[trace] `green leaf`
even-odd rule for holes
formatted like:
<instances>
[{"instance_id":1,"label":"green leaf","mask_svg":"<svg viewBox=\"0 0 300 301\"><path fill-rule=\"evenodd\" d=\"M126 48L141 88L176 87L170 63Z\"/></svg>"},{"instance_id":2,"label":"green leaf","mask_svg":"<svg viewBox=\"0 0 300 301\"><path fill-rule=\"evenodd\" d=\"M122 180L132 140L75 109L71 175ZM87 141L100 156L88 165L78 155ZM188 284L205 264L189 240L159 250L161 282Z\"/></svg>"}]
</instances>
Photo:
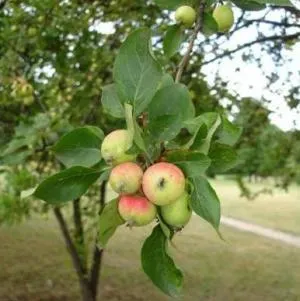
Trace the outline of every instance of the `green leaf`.
<instances>
[{"instance_id":1,"label":"green leaf","mask_svg":"<svg viewBox=\"0 0 300 301\"><path fill-rule=\"evenodd\" d=\"M207 156L200 152L193 152L181 150L182 151L177 151L169 152L167 155L167 161L175 164L181 168L184 172L187 177L196 177L204 174L210 165L211 160Z\"/></svg>"},{"instance_id":2,"label":"green leaf","mask_svg":"<svg viewBox=\"0 0 300 301\"><path fill-rule=\"evenodd\" d=\"M174 80L172 76L169 74L167 73L163 75L159 88L159 89L163 89L161 88L174 84Z\"/></svg>"},{"instance_id":3,"label":"green leaf","mask_svg":"<svg viewBox=\"0 0 300 301\"><path fill-rule=\"evenodd\" d=\"M210 14L206 12L204 12L203 17L203 25L202 32L206 35L211 35L218 32L218 25L216 21L213 17L212 14Z\"/></svg>"},{"instance_id":4,"label":"green leaf","mask_svg":"<svg viewBox=\"0 0 300 301\"><path fill-rule=\"evenodd\" d=\"M155 3L161 7L162 8L168 9L172 9L172 10L177 8L178 7L182 5L192 5L196 2L193 0L155 0Z\"/></svg>"},{"instance_id":5,"label":"green leaf","mask_svg":"<svg viewBox=\"0 0 300 301\"><path fill-rule=\"evenodd\" d=\"M120 100L114 84L109 84L111 85L104 86L102 89L102 96L101 101L105 112L112 116L116 118L124 118L124 109L123 105Z\"/></svg>"},{"instance_id":6,"label":"green leaf","mask_svg":"<svg viewBox=\"0 0 300 301\"><path fill-rule=\"evenodd\" d=\"M233 3L237 6L243 10L256 11L264 9L266 7L265 4L260 3L258 0L232 0Z\"/></svg>"},{"instance_id":7,"label":"green leaf","mask_svg":"<svg viewBox=\"0 0 300 301\"><path fill-rule=\"evenodd\" d=\"M148 128L151 132L151 136L157 136L159 140L170 140L174 138L178 134L180 130L183 126L183 122L188 119L192 118L195 114L195 109L191 100L190 95L188 89L184 85L178 84L171 84L159 90L155 95L148 108ZM161 133L157 132L157 128L164 131Z\"/></svg>"},{"instance_id":8,"label":"green leaf","mask_svg":"<svg viewBox=\"0 0 300 301\"><path fill-rule=\"evenodd\" d=\"M193 186L193 190L191 196L191 206L193 210L196 214L200 216L207 221L218 231L220 223L221 211L220 206L220 202L216 193L209 183L206 178L199 176L201 177L194 177L190 179Z\"/></svg>"},{"instance_id":9,"label":"green leaf","mask_svg":"<svg viewBox=\"0 0 300 301\"><path fill-rule=\"evenodd\" d=\"M66 202L76 199L85 193L88 189L99 177L101 173L101 171L83 167L76 166L78 167L72 167L47 178L37 187L34 193L34 196L47 202L48 203L55 205Z\"/></svg>"},{"instance_id":10,"label":"green leaf","mask_svg":"<svg viewBox=\"0 0 300 301\"><path fill-rule=\"evenodd\" d=\"M142 266L144 271L152 281L155 285L168 295L174 297L179 296L181 292L183 280L183 276L181 271L175 266L174 262L167 252L167 238L162 230L160 225L157 225L153 230L152 234L146 239L142 248L141 256Z\"/></svg>"},{"instance_id":11,"label":"green leaf","mask_svg":"<svg viewBox=\"0 0 300 301\"><path fill-rule=\"evenodd\" d=\"M138 115L145 110L153 97L161 81L162 75L163 75L161 67L157 61L153 57L151 46L151 33L149 29L145 28L146 29L139 29L130 34L121 47L114 65L113 75L119 96L122 102L126 102L132 104L135 115Z\"/></svg>"},{"instance_id":12,"label":"green leaf","mask_svg":"<svg viewBox=\"0 0 300 301\"><path fill-rule=\"evenodd\" d=\"M222 124L219 129L217 133L218 138L217 142L224 144L226 144L232 146L236 144L242 133L242 127L240 127L230 122L227 118L223 116L222 119Z\"/></svg>"},{"instance_id":13,"label":"green leaf","mask_svg":"<svg viewBox=\"0 0 300 301\"><path fill-rule=\"evenodd\" d=\"M169 58L170 58L177 53L184 39L184 34L182 28L178 25L173 25L168 28L163 41L163 46L164 54Z\"/></svg>"},{"instance_id":14,"label":"green leaf","mask_svg":"<svg viewBox=\"0 0 300 301\"><path fill-rule=\"evenodd\" d=\"M124 222L120 215L119 216L118 207L118 199L114 199L105 205L104 209L99 217L99 225L98 240L102 247L105 247L110 238L112 237L118 227L119 226L123 224Z\"/></svg>"},{"instance_id":15,"label":"green leaf","mask_svg":"<svg viewBox=\"0 0 300 301\"><path fill-rule=\"evenodd\" d=\"M193 132L193 136L190 140L185 147L189 147L193 150L199 151L207 155L214 135L221 123L221 119L218 113L205 113L193 119L185 121L185 126L191 134ZM204 138L204 134L206 135Z\"/></svg>"},{"instance_id":16,"label":"green leaf","mask_svg":"<svg viewBox=\"0 0 300 301\"><path fill-rule=\"evenodd\" d=\"M270 4L282 6L292 6L292 4L290 0L256 0L257 2L265 4Z\"/></svg>"},{"instance_id":17,"label":"green leaf","mask_svg":"<svg viewBox=\"0 0 300 301\"><path fill-rule=\"evenodd\" d=\"M210 172L211 171L215 173L221 173L226 171L234 167L235 167L238 162L238 156L235 150L230 146L218 143L214 143L211 148L209 154L210 159L212 160L210 168Z\"/></svg>"},{"instance_id":18,"label":"green leaf","mask_svg":"<svg viewBox=\"0 0 300 301\"><path fill-rule=\"evenodd\" d=\"M104 136L103 132L99 128L86 126L86 127L78 128L63 136L56 144L53 149L57 158L67 167L78 166L90 167L94 165L101 160L101 155L100 148L101 142Z\"/></svg>"}]
</instances>

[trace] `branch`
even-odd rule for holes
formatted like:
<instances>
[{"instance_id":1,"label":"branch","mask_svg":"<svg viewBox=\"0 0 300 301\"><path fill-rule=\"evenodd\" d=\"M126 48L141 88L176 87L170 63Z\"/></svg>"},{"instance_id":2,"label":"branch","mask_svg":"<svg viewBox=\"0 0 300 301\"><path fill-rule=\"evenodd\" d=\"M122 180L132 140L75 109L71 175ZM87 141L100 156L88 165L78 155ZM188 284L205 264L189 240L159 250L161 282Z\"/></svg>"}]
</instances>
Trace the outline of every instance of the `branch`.
<instances>
[{"instance_id":1,"label":"branch","mask_svg":"<svg viewBox=\"0 0 300 301\"><path fill-rule=\"evenodd\" d=\"M202 62L202 66L209 64L226 56L232 55L233 54L243 49L254 45L257 44L269 41L274 41L279 40L286 41L298 38L300 35L300 31L299 33L283 36L270 36L261 38L244 44L239 46L233 50L225 51L221 54L216 56L212 59L207 61Z\"/></svg>"},{"instance_id":2,"label":"branch","mask_svg":"<svg viewBox=\"0 0 300 301\"><path fill-rule=\"evenodd\" d=\"M95 299L96 299L97 294L97 290L99 283L99 277L101 269L103 254L104 249L100 249L98 245L98 233L97 233L94 250L93 258L90 275L90 282L92 293ZM106 192L106 181L101 182L100 191L100 207L98 215L100 215L104 209Z\"/></svg>"},{"instance_id":3,"label":"branch","mask_svg":"<svg viewBox=\"0 0 300 301\"><path fill-rule=\"evenodd\" d=\"M82 220L80 204L80 199L78 198L72 202L73 208L73 218L75 230L75 232L74 236L81 261L85 274L86 272L86 266L85 253L84 246L85 248L84 241L84 232Z\"/></svg>"},{"instance_id":4,"label":"branch","mask_svg":"<svg viewBox=\"0 0 300 301\"><path fill-rule=\"evenodd\" d=\"M85 296L87 301L88 300L93 300L88 280L85 274L85 272L80 260L80 258L78 254L75 246L70 235L67 225L61 211L58 207L54 208L54 213L60 227L60 229L64 238L67 249L72 259L73 264L77 273L79 280L83 296Z\"/></svg>"},{"instance_id":5,"label":"branch","mask_svg":"<svg viewBox=\"0 0 300 301\"><path fill-rule=\"evenodd\" d=\"M194 44L198 34L201 30L203 25L203 14L205 7L205 2L204 0L200 0L198 15L197 22L191 37L186 53L182 59L179 65L177 72L175 81L176 83L180 82L183 72L187 65L191 54L193 49Z\"/></svg>"}]
</instances>

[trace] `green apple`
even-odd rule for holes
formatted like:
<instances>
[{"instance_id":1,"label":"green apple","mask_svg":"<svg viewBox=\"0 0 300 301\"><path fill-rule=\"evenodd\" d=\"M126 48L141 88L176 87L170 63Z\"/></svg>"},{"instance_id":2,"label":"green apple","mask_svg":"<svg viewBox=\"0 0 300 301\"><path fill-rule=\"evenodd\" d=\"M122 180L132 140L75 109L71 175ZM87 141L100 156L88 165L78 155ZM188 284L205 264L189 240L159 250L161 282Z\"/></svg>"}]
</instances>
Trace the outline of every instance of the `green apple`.
<instances>
[{"instance_id":1,"label":"green apple","mask_svg":"<svg viewBox=\"0 0 300 301\"><path fill-rule=\"evenodd\" d=\"M189 221L191 217L192 213L192 211L189 206L189 195L185 192L174 202L168 205L164 206L161 207L161 214L163 218L164 221L169 225L176 228L181 228L186 225Z\"/></svg>"},{"instance_id":2,"label":"green apple","mask_svg":"<svg viewBox=\"0 0 300 301\"><path fill-rule=\"evenodd\" d=\"M102 143L101 148L101 153L103 158L108 164L117 165L126 162L130 161L134 161L137 155L131 154L126 153L131 146L132 142L129 135L128 131L123 129L115 130L105 137Z\"/></svg>"},{"instance_id":3,"label":"green apple","mask_svg":"<svg viewBox=\"0 0 300 301\"><path fill-rule=\"evenodd\" d=\"M234 23L234 15L231 7L227 5L219 5L221 6L217 6L213 12L213 16L218 25L218 28L219 32L227 32L230 30Z\"/></svg>"},{"instance_id":4,"label":"green apple","mask_svg":"<svg viewBox=\"0 0 300 301\"><path fill-rule=\"evenodd\" d=\"M169 163L165 162L161 162L151 166L145 171L142 182L143 191L145 195L150 201L159 206L162 206L170 204L180 197L184 193L185 185L185 178L183 173L176 165Z\"/></svg>"},{"instance_id":5,"label":"green apple","mask_svg":"<svg viewBox=\"0 0 300 301\"><path fill-rule=\"evenodd\" d=\"M30 27L28 30L28 34L31 38L32 37L36 36L37 32L37 29L34 27Z\"/></svg>"},{"instance_id":6,"label":"green apple","mask_svg":"<svg viewBox=\"0 0 300 301\"><path fill-rule=\"evenodd\" d=\"M118 206L118 210L121 217L131 226L142 226L146 225L150 223L155 219L157 212L156 207L144 197L140 196L122 196L119 201Z\"/></svg>"},{"instance_id":7,"label":"green apple","mask_svg":"<svg viewBox=\"0 0 300 301\"><path fill-rule=\"evenodd\" d=\"M196 12L192 7L188 6L185 5L178 8L175 13L175 19L177 22L178 23L182 24L187 27L192 27L195 22L196 18Z\"/></svg>"},{"instance_id":8,"label":"green apple","mask_svg":"<svg viewBox=\"0 0 300 301\"><path fill-rule=\"evenodd\" d=\"M142 179L143 175L143 171L140 166L135 163L130 162L126 162L116 166L112 170L109 178L109 182L113 190L117 193L122 195L133 194L137 192L141 187Z\"/></svg>"}]
</instances>

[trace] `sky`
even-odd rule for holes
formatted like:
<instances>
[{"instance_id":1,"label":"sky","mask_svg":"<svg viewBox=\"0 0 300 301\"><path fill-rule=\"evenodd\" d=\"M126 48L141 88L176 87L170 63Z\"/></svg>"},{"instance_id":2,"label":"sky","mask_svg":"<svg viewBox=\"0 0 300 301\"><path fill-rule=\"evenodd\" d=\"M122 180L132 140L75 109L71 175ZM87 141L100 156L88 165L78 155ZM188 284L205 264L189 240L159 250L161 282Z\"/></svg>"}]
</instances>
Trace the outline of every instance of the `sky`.
<instances>
[{"instance_id":1,"label":"sky","mask_svg":"<svg viewBox=\"0 0 300 301\"><path fill-rule=\"evenodd\" d=\"M237 53L233 59L226 58L222 60L220 65L216 62L203 66L202 71L206 76L209 83L212 87L217 72L222 79L228 83L228 87L233 93L237 93L240 97L246 97L250 96L259 100L264 99L268 101L268 107L272 112L270 116L272 122L282 129L287 130L295 128L300 129L300 112L295 109L290 109L287 105L284 96L287 94L288 88L285 83L290 81L296 85L300 84L300 44L299 42L290 49L283 49L284 56L287 60L282 67L275 67L273 62L269 55L262 56L263 67L259 68L256 64L249 62L244 62L241 56L242 52ZM227 49L234 49L239 45L251 41L257 37L257 32L253 26L247 29L242 30L232 35L222 44L222 48ZM111 22L98 22L91 27L91 29L103 34L114 34L114 24ZM275 73L280 77L274 86L276 91L272 92L268 87L268 82L265 73ZM262 17L265 11L251 13L251 18L256 19ZM280 17L279 13L268 14L268 19L276 21ZM263 32L273 34L269 26L266 24ZM254 53L261 54L259 46L253 46ZM210 59L214 57L214 53L208 53L205 59ZM241 11L235 8L234 12L237 19ZM293 0L300 7L300 0ZM235 70L239 66L239 73Z\"/></svg>"}]
</instances>

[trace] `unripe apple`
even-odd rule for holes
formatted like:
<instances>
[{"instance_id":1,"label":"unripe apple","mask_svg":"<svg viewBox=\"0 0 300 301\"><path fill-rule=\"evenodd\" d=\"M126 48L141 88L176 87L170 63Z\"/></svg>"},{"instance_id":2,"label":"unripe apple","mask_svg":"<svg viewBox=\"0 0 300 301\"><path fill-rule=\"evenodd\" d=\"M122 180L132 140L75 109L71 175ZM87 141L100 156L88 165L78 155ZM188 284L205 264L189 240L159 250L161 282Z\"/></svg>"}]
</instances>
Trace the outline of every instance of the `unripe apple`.
<instances>
[{"instance_id":1,"label":"unripe apple","mask_svg":"<svg viewBox=\"0 0 300 301\"><path fill-rule=\"evenodd\" d=\"M123 195L136 193L140 188L142 183L143 171L140 166L135 163L130 162L126 162L116 166L112 170L110 174L109 182L113 190L117 193Z\"/></svg>"},{"instance_id":2,"label":"unripe apple","mask_svg":"<svg viewBox=\"0 0 300 301\"><path fill-rule=\"evenodd\" d=\"M234 15L231 7L227 5L219 5L221 6L217 6L213 12L213 16L218 25L218 31L221 32L228 32L234 23Z\"/></svg>"},{"instance_id":3,"label":"unripe apple","mask_svg":"<svg viewBox=\"0 0 300 301\"><path fill-rule=\"evenodd\" d=\"M170 204L180 197L184 193L185 185L185 179L184 175L180 169L175 165L170 163L164 162L160 162L149 167L144 174L142 183L143 191L146 196L150 201L159 206L162 206Z\"/></svg>"},{"instance_id":4,"label":"unripe apple","mask_svg":"<svg viewBox=\"0 0 300 301\"><path fill-rule=\"evenodd\" d=\"M183 25L187 27L191 27L194 23L196 19L196 12L192 7L188 6L185 5L178 8L175 13L175 19L178 23L182 23Z\"/></svg>"},{"instance_id":5,"label":"unripe apple","mask_svg":"<svg viewBox=\"0 0 300 301\"><path fill-rule=\"evenodd\" d=\"M34 27L30 27L28 30L28 34L31 38L32 37L36 36L37 32L37 29Z\"/></svg>"},{"instance_id":6,"label":"unripe apple","mask_svg":"<svg viewBox=\"0 0 300 301\"><path fill-rule=\"evenodd\" d=\"M128 131L123 129L119 130L115 130L105 137L102 143L101 149L101 153L104 160L108 163L114 165L120 164L121 163L135 160L136 156L133 154L126 154L126 151L131 147L131 143Z\"/></svg>"},{"instance_id":7,"label":"unripe apple","mask_svg":"<svg viewBox=\"0 0 300 301\"><path fill-rule=\"evenodd\" d=\"M181 228L186 225L189 221L191 217L192 213L191 209L189 207L189 196L186 192L181 196L174 202L168 205L161 207L161 214L163 218L164 221L169 225L176 228Z\"/></svg>"},{"instance_id":8,"label":"unripe apple","mask_svg":"<svg viewBox=\"0 0 300 301\"><path fill-rule=\"evenodd\" d=\"M157 213L156 207L144 197L140 196L122 196L119 201L118 208L119 213L122 218L131 226L142 226L146 225L150 223L154 220Z\"/></svg>"}]
</instances>

